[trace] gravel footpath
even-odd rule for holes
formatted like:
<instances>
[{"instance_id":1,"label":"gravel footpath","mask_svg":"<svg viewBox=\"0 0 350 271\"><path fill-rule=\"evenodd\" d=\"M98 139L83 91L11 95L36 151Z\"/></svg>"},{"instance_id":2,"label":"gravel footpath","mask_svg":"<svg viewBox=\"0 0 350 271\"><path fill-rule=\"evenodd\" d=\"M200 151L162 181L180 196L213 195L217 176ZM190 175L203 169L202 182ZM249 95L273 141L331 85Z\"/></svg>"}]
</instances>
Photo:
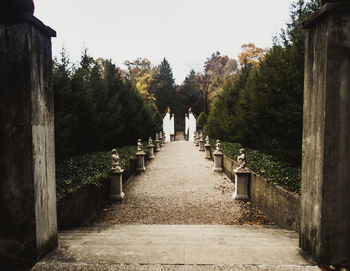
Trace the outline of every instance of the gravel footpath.
<instances>
[{"instance_id":1,"label":"gravel footpath","mask_svg":"<svg viewBox=\"0 0 350 271\"><path fill-rule=\"evenodd\" d=\"M156 153L156 158L147 165L146 172L136 175L124 189L125 197L123 201L109 206L92 219L89 224L104 225L123 224L205 224L272 224L253 204L233 199L234 184L222 173L213 172L213 161L204 160L204 152L200 152L193 142L183 141L174 141L166 144L162 147L160 152Z\"/></svg>"}]
</instances>

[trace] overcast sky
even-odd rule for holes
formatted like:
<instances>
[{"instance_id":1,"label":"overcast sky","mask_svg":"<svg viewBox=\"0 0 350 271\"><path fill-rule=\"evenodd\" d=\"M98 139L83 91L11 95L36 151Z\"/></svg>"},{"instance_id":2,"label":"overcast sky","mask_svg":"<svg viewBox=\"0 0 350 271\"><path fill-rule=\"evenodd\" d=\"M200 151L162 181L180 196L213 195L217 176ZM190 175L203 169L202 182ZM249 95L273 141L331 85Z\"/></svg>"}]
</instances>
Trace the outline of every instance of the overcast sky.
<instances>
[{"instance_id":1,"label":"overcast sky","mask_svg":"<svg viewBox=\"0 0 350 271\"><path fill-rule=\"evenodd\" d=\"M180 84L192 68L200 71L206 58L216 51L220 51L222 55L227 55L232 58L236 58L241 51L241 44L252 42L263 48L271 47L273 36L279 33L289 19L289 11L292 0L187 0L60 0L52 1L46 0L34 0L36 8L35 15L46 24L57 31L57 38L53 38L53 55L57 56L63 45L68 52L72 62L79 61L82 49L88 48L89 54L95 57L112 58L114 63L123 68L124 60L134 60L138 57L146 57L154 64L159 64L163 58L167 58L172 68L176 83Z\"/></svg>"}]
</instances>

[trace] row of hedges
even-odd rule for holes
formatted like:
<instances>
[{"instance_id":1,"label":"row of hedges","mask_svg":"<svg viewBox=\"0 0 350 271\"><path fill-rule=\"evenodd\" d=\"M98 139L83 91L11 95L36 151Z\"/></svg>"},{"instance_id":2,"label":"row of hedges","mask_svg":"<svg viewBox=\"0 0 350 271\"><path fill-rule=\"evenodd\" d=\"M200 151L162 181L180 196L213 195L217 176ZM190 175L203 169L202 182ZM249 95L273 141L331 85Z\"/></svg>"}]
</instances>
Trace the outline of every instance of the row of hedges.
<instances>
[{"instance_id":1,"label":"row of hedges","mask_svg":"<svg viewBox=\"0 0 350 271\"><path fill-rule=\"evenodd\" d=\"M81 187L92 184L97 186L101 185L102 180L109 178L111 169L111 151L106 151L104 152L98 152L74 156L67 160L57 162L56 167L56 191L58 199L64 195L75 191ZM121 148L118 148L118 153L120 157L120 166L125 170L129 161L136 159L136 145L134 146L125 146ZM146 151L146 145L144 142L144 151Z\"/></svg>"},{"instance_id":2,"label":"row of hedges","mask_svg":"<svg viewBox=\"0 0 350 271\"><path fill-rule=\"evenodd\" d=\"M266 154L254 149L244 148L246 149L247 165L248 168L255 173L267 179L268 181L281 186L290 191L300 194L301 190L301 168L293 166L287 162L281 161L271 155ZM235 160L239 154L239 149L243 148L242 144L237 143L221 142L221 151L228 157ZM216 140L210 139L210 143L215 149Z\"/></svg>"}]
</instances>

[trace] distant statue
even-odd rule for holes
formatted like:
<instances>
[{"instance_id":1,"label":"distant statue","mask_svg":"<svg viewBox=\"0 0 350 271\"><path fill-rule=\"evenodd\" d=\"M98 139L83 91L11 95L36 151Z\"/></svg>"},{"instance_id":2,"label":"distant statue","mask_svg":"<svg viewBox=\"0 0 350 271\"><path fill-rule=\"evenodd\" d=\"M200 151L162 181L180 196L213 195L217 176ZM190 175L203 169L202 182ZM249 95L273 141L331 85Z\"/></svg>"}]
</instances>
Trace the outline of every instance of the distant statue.
<instances>
[{"instance_id":1,"label":"distant statue","mask_svg":"<svg viewBox=\"0 0 350 271\"><path fill-rule=\"evenodd\" d=\"M188 110L188 127L187 125L189 136L189 141L195 141L195 136L193 136L195 133L197 129L196 128L196 119L193 114L192 112L192 108L190 107Z\"/></svg>"},{"instance_id":2,"label":"distant statue","mask_svg":"<svg viewBox=\"0 0 350 271\"><path fill-rule=\"evenodd\" d=\"M144 151L142 149L143 145L141 139L139 139L137 145L137 151Z\"/></svg>"},{"instance_id":3,"label":"distant statue","mask_svg":"<svg viewBox=\"0 0 350 271\"><path fill-rule=\"evenodd\" d=\"M159 140L159 135L160 134L156 133L156 139L154 140Z\"/></svg>"},{"instance_id":4,"label":"distant statue","mask_svg":"<svg viewBox=\"0 0 350 271\"><path fill-rule=\"evenodd\" d=\"M153 144L153 141L151 137L149 137L148 144L151 145Z\"/></svg>"},{"instance_id":5,"label":"distant statue","mask_svg":"<svg viewBox=\"0 0 350 271\"><path fill-rule=\"evenodd\" d=\"M240 154L237 158L237 162L239 165L238 169L239 168L244 169L246 166L246 158L245 149L240 149Z\"/></svg>"},{"instance_id":6,"label":"distant statue","mask_svg":"<svg viewBox=\"0 0 350 271\"><path fill-rule=\"evenodd\" d=\"M116 149L113 149L112 151L111 158L111 162L112 168L110 169L114 170L118 169L119 165L119 160L120 158L118 154Z\"/></svg>"},{"instance_id":7,"label":"distant statue","mask_svg":"<svg viewBox=\"0 0 350 271\"><path fill-rule=\"evenodd\" d=\"M171 140L172 123L171 116L171 112L170 107L167 107L167 112L164 117L163 120L163 132L164 130L163 136L165 137L165 141L168 142L172 141Z\"/></svg>"},{"instance_id":8,"label":"distant statue","mask_svg":"<svg viewBox=\"0 0 350 271\"><path fill-rule=\"evenodd\" d=\"M170 127L170 136L173 137L174 137L175 133L175 117L174 113L171 114ZM170 138L170 140L175 140L171 138Z\"/></svg>"},{"instance_id":9,"label":"distant statue","mask_svg":"<svg viewBox=\"0 0 350 271\"><path fill-rule=\"evenodd\" d=\"M206 145L207 145L211 144L209 142L209 136L207 134L205 141L206 139Z\"/></svg>"}]
</instances>

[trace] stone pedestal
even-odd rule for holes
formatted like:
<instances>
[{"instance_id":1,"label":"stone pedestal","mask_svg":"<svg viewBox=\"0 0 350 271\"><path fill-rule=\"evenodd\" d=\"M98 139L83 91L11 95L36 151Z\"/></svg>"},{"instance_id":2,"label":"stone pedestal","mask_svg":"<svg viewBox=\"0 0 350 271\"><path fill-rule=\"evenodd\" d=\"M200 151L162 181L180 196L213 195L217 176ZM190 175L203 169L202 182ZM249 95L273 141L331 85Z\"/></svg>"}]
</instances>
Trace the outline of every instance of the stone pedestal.
<instances>
[{"instance_id":1,"label":"stone pedestal","mask_svg":"<svg viewBox=\"0 0 350 271\"><path fill-rule=\"evenodd\" d=\"M204 151L204 142L203 138L200 138L199 141L199 151Z\"/></svg>"},{"instance_id":2,"label":"stone pedestal","mask_svg":"<svg viewBox=\"0 0 350 271\"><path fill-rule=\"evenodd\" d=\"M302 178L300 242L301 248L312 255L319 263L330 264L336 264L350 261L350 153L349 149L350 141L350 3L346 1L330 1L344 3L329 3L325 5L304 24L306 30L306 48L304 98Z\"/></svg>"},{"instance_id":3,"label":"stone pedestal","mask_svg":"<svg viewBox=\"0 0 350 271\"><path fill-rule=\"evenodd\" d=\"M52 71L51 38L57 33L30 14L24 13L22 9L17 15L15 9L8 14L5 5L20 5L28 1L17 2L5 0L0 11L0 151L0 260L33 263L57 245L56 185L55 174L54 117L52 82Z\"/></svg>"},{"instance_id":4,"label":"stone pedestal","mask_svg":"<svg viewBox=\"0 0 350 271\"><path fill-rule=\"evenodd\" d=\"M111 201L118 201L123 200L124 196L123 190L122 175L122 174L124 170L119 167L116 169L112 170L111 185L110 197L109 197Z\"/></svg>"},{"instance_id":5,"label":"stone pedestal","mask_svg":"<svg viewBox=\"0 0 350 271\"><path fill-rule=\"evenodd\" d=\"M155 145L155 150L153 151L158 152L160 151L160 141L161 140L157 139L154 141Z\"/></svg>"},{"instance_id":6,"label":"stone pedestal","mask_svg":"<svg viewBox=\"0 0 350 271\"><path fill-rule=\"evenodd\" d=\"M153 159L155 158L154 153L154 146L153 144L149 144L148 146L147 144L148 154L148 159Z\"/></svg>"},{"instance_id":7,"label":"stone pedestal","mask_svg":"<svg viewBox=\"0 0 350 271\"><path fill-rule=\"evenodd\" d=\"M136 171L138 172L142 172L146 170L145 165L145 153L143 151L139 151L136 153L137 159L137 167Z\"/></svg>"},{"instance_id":8,"label":"stone pedestal","mask_svg":"<svg viewBox=\"0 0 350 271\"><path fill-rule=\"evenodd\" d=\"M166 136L164 131L163 130L162 137L162 145L165 145L166 143Z\"/></svg>"},{"instance_id":9,"label":"stone pedestal","mask_svg":"<svg viewBox=\"0 0 350 271\"><path fill-rule=\"evenodd\" d=\"M223 170L222 166L223 162L223 153L220 151L216 150L214 153L214 169L212 169L216 172L222 172Z\"/></svg>"},{"instance_id":10,"label":"stone pedestal","mask_svg":"<svg viewBox=\"0 0 350 271\"><path fill-rule=\"evenodd\" d=\"M195 146L199 146L199 142L200 136L199 138L198 132L195 137Z\"/></svg>"},{"instance_id":11,"label":"stone pedestal","mask_svg":"<svg viewBox=\"0 0 350 271\"><path fill-rule=\"evenodd\" d=\"M211 148L210 144L206 144L204 145L205 149L205 159L206 159L210 160L211 158Z\"/></svg>"},{"instance_id":12,"label":"stone pedestal","mask_svg":"<svg viewBox=\"0 0 350 271\"><path fill-rule=\"evenodd\" d=\"M235 190L233 194L233 198L236 200L249 200L248 189L250 172L246 169L245 169L238 168L234 170L235 176Z\"/></svg>"},{"instance_id":13,"label":"stone pedestal","mask_svg":"<svg viewBox=\"0 0 350 271\"><path fill-rule=\"evenodd\" d=\"M162 147L163 147L164 138L161 134L159 137L159 146Z\"/></svg>"}]
</instances>

